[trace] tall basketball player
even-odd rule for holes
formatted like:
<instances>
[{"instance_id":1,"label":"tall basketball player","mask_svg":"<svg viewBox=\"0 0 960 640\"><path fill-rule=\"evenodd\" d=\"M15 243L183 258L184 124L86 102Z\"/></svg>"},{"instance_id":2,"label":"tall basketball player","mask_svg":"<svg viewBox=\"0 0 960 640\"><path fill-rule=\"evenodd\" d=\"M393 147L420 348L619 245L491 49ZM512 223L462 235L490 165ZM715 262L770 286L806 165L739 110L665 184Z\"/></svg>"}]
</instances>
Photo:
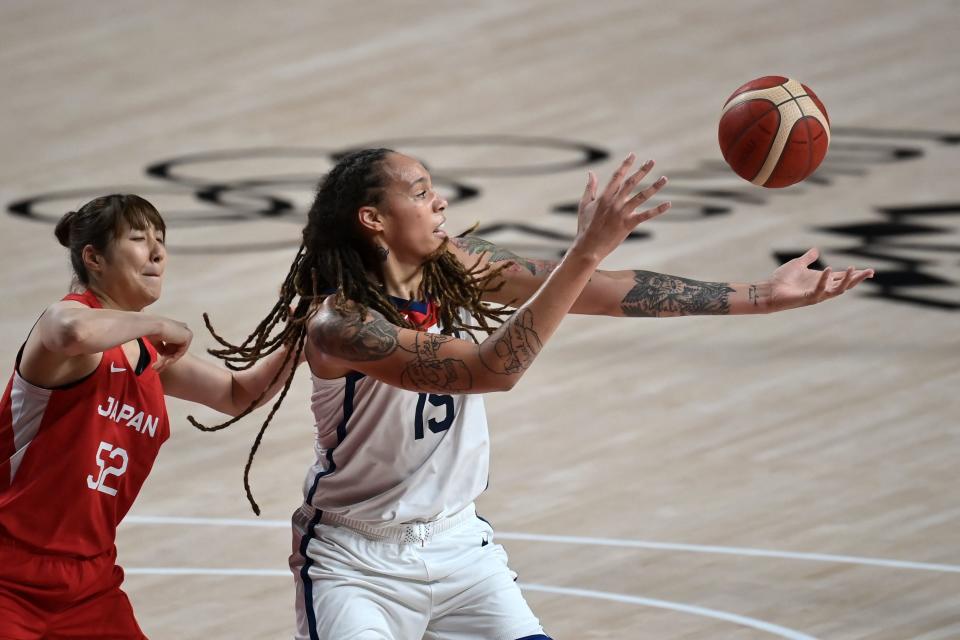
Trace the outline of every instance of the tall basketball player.
<instances>
[{"instance_id":1,"label":"tall basketball player","mask_svg":"<svg viewBox=\"0 0 960 640\"><path fill-rule=\"evenodd\" d=\"M275 393L283 376L288 349L279 350L245 372L232 373L187 354L193 333L181 322L142 312L160 296L166 260L164 222L152 204L134 195L113 195L95 199L60 220L56 236L68 248L76 279L75 291L44 310L16 357L14 371L0 402L0 638L18 640L49 638L131 639L144 637L121 586L124 571L116 565L115 530L133 502L169 432L164 394L191 400L233 415Z\"/></svg>"},{"instance_id":2,"label":"tall basketball player","mask_svg":"<svg viewBox=\"0 0 960 640\"><path fill-rule=\"evenodd\" d=\"M487 484L489 439L481 392L509 390L521 378L568 312L620 316L763 313L816 303L839 295L872 275L872 271L818 272L807 268L817 256L812 252L777 269L769 280L753 284L709 283L643 271L603 272L597 266L638 224L668 211L669 203L637 211L667 183L665 177L634 194L654 163L648 162L631 174L634 156L627 156L601 193L591 173L580 204L578 234L562 260L556 263L525 260L476 238L449 240L444 229L446 201L434 190L429 173L417 160L384 148L346 155L322 181L303 233L303 242L272 314L301 299L280 337L305 346L313 381L312 407L318 432L316 458L304 484L305 503L293 516L293 546L290 564L296 580L297 639L544 639L544 630L524 600L490 526L476 516L473 504ZM251 338L264 338L274 326L263 323ZM487 306L485 301L515 307L515 311ZM471 339L471 331L488 334L480 343ZM256 360L255 349L242 354Z\"/></svg>"}]
</instances>

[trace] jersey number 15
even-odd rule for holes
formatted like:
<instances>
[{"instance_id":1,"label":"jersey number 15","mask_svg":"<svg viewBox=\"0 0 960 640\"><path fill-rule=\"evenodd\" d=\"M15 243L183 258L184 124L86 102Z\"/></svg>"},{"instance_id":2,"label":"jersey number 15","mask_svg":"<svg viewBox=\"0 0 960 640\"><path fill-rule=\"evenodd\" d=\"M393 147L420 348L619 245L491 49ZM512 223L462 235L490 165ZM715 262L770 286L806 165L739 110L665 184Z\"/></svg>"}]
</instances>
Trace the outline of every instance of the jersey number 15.
<instances>
[{"instance_id":1,"label":"jersey number 15","mask_svg":"<svg viewBox=\"0 0 960 640\"><path fill-rule=\"evenodd\" d=\"M431 432L436 433L442 432L450 428L454 418L454 404L453 399L450 395L419 393L415 418L415 439L422 439L424 436L424 412L428 401L433 407L445 407L445 416L441 421L431 417L427 419L427 426Z\"/></svg>"}]
</instances>

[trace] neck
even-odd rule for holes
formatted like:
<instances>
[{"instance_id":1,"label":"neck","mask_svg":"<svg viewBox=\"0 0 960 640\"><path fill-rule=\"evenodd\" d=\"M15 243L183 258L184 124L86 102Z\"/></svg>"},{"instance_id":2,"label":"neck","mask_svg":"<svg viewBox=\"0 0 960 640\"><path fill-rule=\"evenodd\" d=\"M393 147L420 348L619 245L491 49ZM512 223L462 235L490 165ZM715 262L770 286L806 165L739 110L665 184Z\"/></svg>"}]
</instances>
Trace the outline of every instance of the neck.
<instances>
[{"instance_id":1,"label":"neck","mask_svg":"<svg viewBox=\"0 0 960 640\"><path fill-rule=\"evenodd\" d=\"M423 274L422 264L412 265L400 263L392 254L387 256L382 267L382 280L385 292L390 295L409 300L421 298L420 286L422 282Z\"/></svg>"},{"instance_id":2,"label":"neck","mask_svg":"<svg viewBox=\"0 0 960 640\"><path fill-rule=\"evenodd\" d=\"M135 307L124 303L118 298L109 294L96 283L91 282L87 287L100 302L102 308L123 311L142 311L142 307L136 308Z\"/></svg>"}]
</instances>

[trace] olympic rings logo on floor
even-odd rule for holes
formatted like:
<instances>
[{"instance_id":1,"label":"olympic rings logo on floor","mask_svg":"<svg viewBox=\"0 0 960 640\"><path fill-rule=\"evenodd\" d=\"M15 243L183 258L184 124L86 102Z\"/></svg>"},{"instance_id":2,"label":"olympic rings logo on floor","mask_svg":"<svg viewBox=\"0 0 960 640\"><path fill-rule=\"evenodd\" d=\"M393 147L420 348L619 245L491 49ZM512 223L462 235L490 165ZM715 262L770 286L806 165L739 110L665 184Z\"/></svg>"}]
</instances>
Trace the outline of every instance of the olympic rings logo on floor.
<instances>
[{"instance_id":1,"label":"olympic rings logo on floor","mask_svg":"<svg viewBox=\"0 0 960 640\"><path fill-rule=\"evenodd\" d=\"M169 227L182 227L248 223L267 220L290 222L301 228L320 176L339 159L354 149L387 145L425 160L437 186L452 205L481 197L481 188L464 180L479 177L534 176L579 169L602 162L609 157L609 151L584 143L550 138L515 136L448 136L383 140L341 149L314 147L257 147L198 152L152 162L145 169L145 174L163 184L121 185L53 191L20 199L8 205L8 213L41 222L55 223L65 211L84 201L105 193L132 192L148 198L178 199L186 202L180 207L161 207ZM539 158L532 162L501 165L434 166L430 159L445 147L481 149L487 154L511 147L508 157L516 157L520 150ZM191 246L186 252L173 241L171 251L177 253L229 253L291 248L299 246L299 233L293 232L290 239L282 241ZM263 168L288 167L295 164L302 170L263 174ZM243 173L244 167L256 163L256 170Z\"/></svg>"},{"instance_id":2,"label":"olympic rings logo on floor","mask_svg":"<svg viewBox=\"0 0 960 640\"><path fill-rule=\"evenodd\" d=\"M150 163L144 172L157 183L59 190L25 197L8 204L8 214L52 225L66 211L95 196L126 191L157 200L170 228L191 228L271 222L291 225L290 231L238 235L212 234L217 241L185 242L183 234L174 234L170 244L172 254L226 254L295 249L319 178L342 156L355 149L386 146L423 160L444 197L453 205L482 198L484 179L528 178L577 171L606 162L614 154L600 145L558 138L512 135L450 135L376 140L343 148L267 146L195 152ZM928 294L929 287L958 287L948 256L956 247L910 242L920 234L944 234L955 229L915 224L921 217L936 215L940 221L960 220L960 202L899 203L894 207L864 201L864 208L875 212L868 221L811 229L848 243L823 252L882 262L875 278L867 283L872 296L929 309L957 311L960 305L946 297ZM831 149L820 169L801 184L790 188L787 197L832 185L838 180L865 176L873 166L924 159L930 145L960 148L960 133L834 127ZM672 179L667 191L673 207L663 224L689 223L769 205L785 195L783 191L759 189L739 179L720 158L701 161L697 168L665 171ZM570 220L569 231L515 218L483 221L476 233L492 241L502 234L532 240L544 257L560 256L574 236L575 222ZM546 212L571 217L577 213L577 199L549 204ZM772 250L772 258L779 264L795 256L797 250ZM644 227L631 233L628 243L651 238L654 232ZM931 255L917 260L916 252Z\"/></svg>"}]
</instances>

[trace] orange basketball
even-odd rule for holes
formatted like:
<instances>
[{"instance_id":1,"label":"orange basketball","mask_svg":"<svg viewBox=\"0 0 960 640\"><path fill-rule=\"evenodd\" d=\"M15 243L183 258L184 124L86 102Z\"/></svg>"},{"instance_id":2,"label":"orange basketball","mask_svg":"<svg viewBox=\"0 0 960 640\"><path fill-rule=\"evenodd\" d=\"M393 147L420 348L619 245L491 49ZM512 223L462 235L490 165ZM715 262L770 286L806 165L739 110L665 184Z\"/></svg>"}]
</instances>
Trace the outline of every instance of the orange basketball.
<instances>
[{"instance_id":1,"label":"orange basketball","mask_svg":"<svg viewBox=\"0 0 960 640\"><path fill-rule=\"evenodd\" d=\"M751 81L738 88L724 104L719 124L719 143L724 159L738 175L756 185L771 188L785 187L803 180L813 173L826 155L830 139L830 124L825 107L811 89L795 80L779 76L766 76Z\"/></svg>"}]
</instances>

